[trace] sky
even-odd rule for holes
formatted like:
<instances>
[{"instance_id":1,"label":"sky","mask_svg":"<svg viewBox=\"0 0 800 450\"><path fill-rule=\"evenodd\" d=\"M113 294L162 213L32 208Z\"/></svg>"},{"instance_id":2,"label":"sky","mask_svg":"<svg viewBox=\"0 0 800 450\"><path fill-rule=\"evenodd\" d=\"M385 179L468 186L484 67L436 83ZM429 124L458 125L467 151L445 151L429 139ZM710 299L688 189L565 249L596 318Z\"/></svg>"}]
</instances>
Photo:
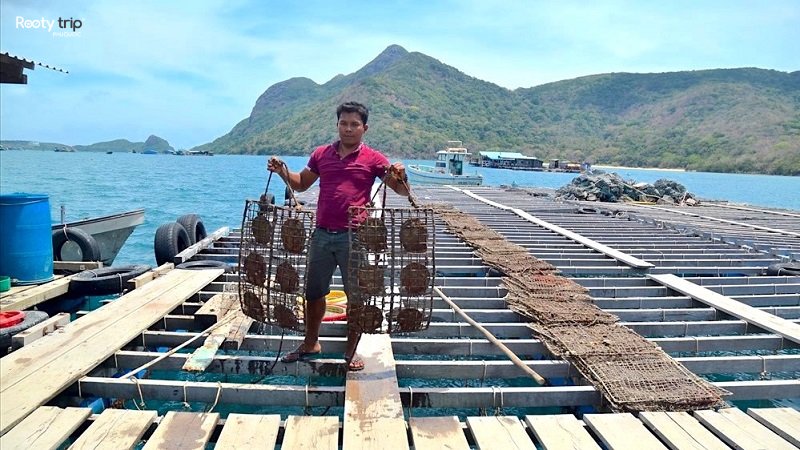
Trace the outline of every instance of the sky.
<instances>
[{"instance_id":1,"label":"sky","mask_svg":"<svg viewBox=\"0 0 800 450\"><path fill-rule=\"evenodd\" d=\"M65 73L39 66L27 71L28 85L0 84L0 140L35 140L81 146L120 138L142 143L151 133L165 139L178 150L204 144L230 131L235 124L248 117L257 98L271 85L293 77L307 77L321 85L337 75L356 72L392 44L426 54L473 77L513 89L608 72L650 73L721 68L755 67L790 72L800 70L800 0L541 1L529 0L317 1L179 0L105 1L3 0L0 4L0 51L62 69Z\"/></svg>"}]
</instances>

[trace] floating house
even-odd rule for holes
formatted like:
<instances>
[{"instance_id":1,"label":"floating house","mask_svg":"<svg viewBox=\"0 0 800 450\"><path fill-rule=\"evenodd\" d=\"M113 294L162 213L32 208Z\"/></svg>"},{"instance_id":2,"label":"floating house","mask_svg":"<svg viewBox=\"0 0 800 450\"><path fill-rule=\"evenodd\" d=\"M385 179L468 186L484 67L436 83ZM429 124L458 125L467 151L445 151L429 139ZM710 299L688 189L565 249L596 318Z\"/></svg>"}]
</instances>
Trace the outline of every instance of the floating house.
<instances>
[{"instance_id":1,"label":"floating house","mask_svg":"<svg viewBox=\"0 0 800 450\"><path fill-rule=\"evenodd\" d=\"M481 151L479 154L478 165L483 167L500 168L523 170L543 170L543 162L537 158L524 155L518 152L507 152Z\"/></svg>"}]
</instances>

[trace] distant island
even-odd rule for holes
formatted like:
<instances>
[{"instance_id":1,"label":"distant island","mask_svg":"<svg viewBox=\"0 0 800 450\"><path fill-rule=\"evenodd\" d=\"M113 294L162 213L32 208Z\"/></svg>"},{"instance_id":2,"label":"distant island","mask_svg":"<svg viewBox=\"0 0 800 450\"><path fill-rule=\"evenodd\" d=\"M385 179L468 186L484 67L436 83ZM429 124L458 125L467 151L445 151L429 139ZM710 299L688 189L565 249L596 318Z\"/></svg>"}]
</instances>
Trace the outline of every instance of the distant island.
<instances>
[{"instance_id":1,"label":"distant island","mask_svg":"<svg viewBox=\"0 0 800 450\"><path fill-rule=\"evenodd\" d=\"M125 139L119 139L111 141L101 142L89 145L67 145L59 143L31 141L11 140L0 141L0 145L7 150L38 150L68 152L74 151L87 152L113 152L136 153L154 152L159 153L176 153L175 149L164 139L154 135L150 135L144 142L132 142Z\"/></svg>"}]
</instances>

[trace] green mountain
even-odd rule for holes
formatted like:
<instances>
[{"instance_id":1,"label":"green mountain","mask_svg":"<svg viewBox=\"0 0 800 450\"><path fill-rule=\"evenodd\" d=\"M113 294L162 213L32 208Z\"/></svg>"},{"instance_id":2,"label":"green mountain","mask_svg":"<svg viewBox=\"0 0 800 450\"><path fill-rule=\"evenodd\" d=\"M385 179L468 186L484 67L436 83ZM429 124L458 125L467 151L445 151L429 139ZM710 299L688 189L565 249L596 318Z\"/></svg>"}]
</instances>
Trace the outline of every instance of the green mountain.
<instances>
[{"instance_id":1,"label":"green mountain","mask_svg":"<svg viewBox=\"0 0 800 450\"><path fill-rule=\"evenodd\" d=\"M370 107L370 129L364 140L394 157L429 159L450 139L459 139L474 152L486 150L517 151L546 160L555 158L615 165L674 168L713 171L800 175L800 72L788 73L752 68L647 74L615 73L589 76L513 91L469 76L433 58L392 45L360 70L348 75L339 75L320 86L308 78L292 78L269 87L257 100L249 117L238 123L227 135L193 149L217 153L307 155L314 146L336 139L335 107L343 101L357 100Z\"/></svg>"}]
</instances>

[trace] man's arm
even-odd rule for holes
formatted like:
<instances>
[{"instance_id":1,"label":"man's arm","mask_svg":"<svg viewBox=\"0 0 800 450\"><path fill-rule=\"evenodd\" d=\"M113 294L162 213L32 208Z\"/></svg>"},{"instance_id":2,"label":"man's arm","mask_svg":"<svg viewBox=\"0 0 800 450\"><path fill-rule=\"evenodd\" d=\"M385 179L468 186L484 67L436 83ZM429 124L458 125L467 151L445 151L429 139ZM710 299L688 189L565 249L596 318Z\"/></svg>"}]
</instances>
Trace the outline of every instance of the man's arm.
<instances>
[{"instance_id":1,"label":"man's arm","mask_svg":"<svg viewBox=\"0 0 800 450\"><path fill-rule=\"evenodd\" d=\"M300 172L294 172L289 171L288 166L282 161L276 157L272 157L268 164L268 170L277 174L293 189L298 192L302 192L306 190L315 183L319 176L306 167Z\"/></svg>"}]
</instances>

